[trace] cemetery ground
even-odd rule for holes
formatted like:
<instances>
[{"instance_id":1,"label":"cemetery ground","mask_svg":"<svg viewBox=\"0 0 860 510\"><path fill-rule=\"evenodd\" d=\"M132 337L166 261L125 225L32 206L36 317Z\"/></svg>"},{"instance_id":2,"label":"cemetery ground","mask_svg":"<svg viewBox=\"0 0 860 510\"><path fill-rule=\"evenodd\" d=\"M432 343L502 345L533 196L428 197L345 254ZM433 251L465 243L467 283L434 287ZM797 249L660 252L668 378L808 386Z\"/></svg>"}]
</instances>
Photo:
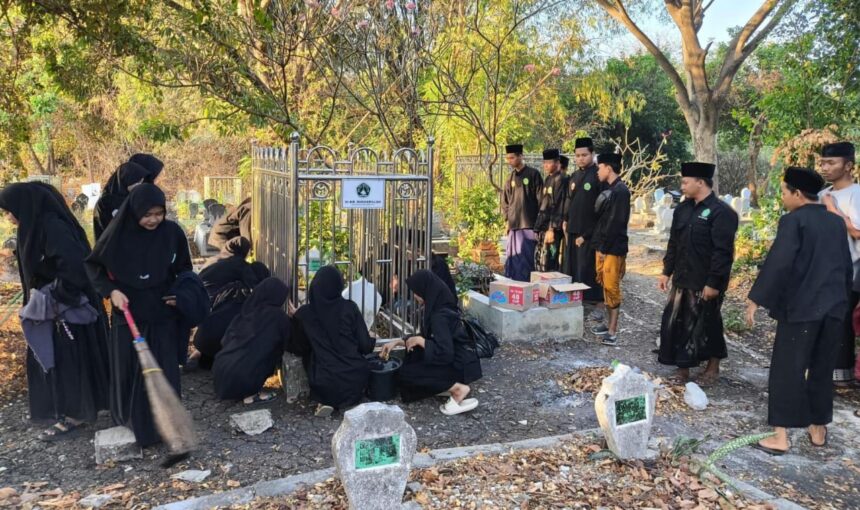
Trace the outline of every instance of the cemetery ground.
<instances>
[{"instance_id":1,"label":"cemetery ground","mask_svg":"<svg viewBox=\"0 0 860 510\"><path fill-rule=\"evenodd\" d=\"M571 487L594 506L651 506L666 493L668 508L730 508L726 500L712 497L705 481L696 479L685 467L687 460L671 465L671 456L642 463L588 458L604 445L590 430L597 427L593 398L613 359L637 367L665 382L672 369L658 365L654 353L664 297L656 288L661 243L637 232L631 240L618 347L603 346L589 333L580 341L503 344L492 359L483 360L484 378L473 385L474 396L482 402L475 412L449 418L438 412L439 398L402 406L417 435L419 451L506 442L574 433L576 438L550 448L464 459L412 471L413 490L406 497L428 508L454 508L457 503L444 499L452 495L466 506L470 504L503 507L545 508L578 500ZM146 450L143 459L97 466L94 459L93 431L111 426L107 416L69 441L45 444L35 438L46 425L28 422L23 365L24 344L14 317L0 333L0 505L72 509L82 497L95 493L112 494L112 507L143 508L333 466L330 441L343 415L315 419L311 403L288 404L283 397L261 407L271 409L274 427L254 437L232 431L229 415L253 409L238 403L220 402L215 398L209 372L184 375L182 397L195 419L202 447L190 460L166 470L159 467L163 449ZM750 282L736 278L724 307L730 353L718 383L705 389L711 403L705 411L692 411L683 402L683 387L670 387L661 392L652 436L670 449L676 436L704 440L697 452L707 455L731 439L767 430L767 369L775 326L760 312L758 325L751 331L741 331L742 299ZM717 467L728 475L808 508L860 508L860 420L852 414L860 405L860 389L846 389L838 391L828 447L812 448L804 430L792 432L792 451L784 457L772 457L747 447L735 450L718 462ZM336 507L343 502L343 492L333 480L288 497L253 502L251 508ZM200 483L170 479L171 475L190 469L212 472ZM750 504L735 496L731 499L737 508ZM634 496L650 490L648 498Z\"/></svg>"}]
</instances>

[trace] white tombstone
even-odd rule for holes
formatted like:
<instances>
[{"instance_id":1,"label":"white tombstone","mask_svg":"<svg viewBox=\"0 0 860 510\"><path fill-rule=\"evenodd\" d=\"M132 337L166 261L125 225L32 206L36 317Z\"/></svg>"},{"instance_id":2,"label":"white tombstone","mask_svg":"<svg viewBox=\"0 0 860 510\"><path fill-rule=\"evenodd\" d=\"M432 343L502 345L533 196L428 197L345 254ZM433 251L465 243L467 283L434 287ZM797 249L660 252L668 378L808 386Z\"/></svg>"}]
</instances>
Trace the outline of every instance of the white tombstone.
<instances>
[{"instance_id":1,"label":"white tombstone","mask_svg":"<svg viewBox=\"0 0 860 510\"><path fill-rule=\"evenodd\" d=\"M200 193L199 192L195 190L190 190L187 195L187 199L189 202L198 203L202 202L202 198Z\"/></svg>"},{"instance_id":2,"label":"white tombstone","mask_svg":"<svg viewBox=\"0 0 860 510\"><path fill-rule=\"evenodd\" d=\"M730 203L731 206L738 215L741 216L743 215L743 211L742 200L740 197L733 197Z\"/></svg>"},{"instance_id":3,"label":"white tombstone","mask_svg":"<svg viewBox=\"0 0 860 510\"><path fill-rule=\"evenodd\" d=\"M603 380L602 387L595 399L595 409L600 427L603 432L610 450L621 459L644 458L649 457L648 444L656 403L656 386L642 374L634 371L627 365L619 364L611 375Z\"/></svg>"},{"instance_id":4,"label":"white tombstone","mask_svg":"<svg viewBox=\"0 0 860 510\"><path fill-rule=\"evenodd\" d=\"M742 215L746 215L749 214L751 205L751 192L748 188L744 188L741 192L742 208Z\"/></svg>"},{"instance_id":5,"label":"white tombstone","mask_svg":"<svg viewBox=\"0 0 860 510\"><path fill-rule=\"evenodd\" d=\"M642 214L646 212L646 208L647 206L644 197L639 196L634 201L634 209L637 214Z\"/></svg>"},{"instance_id":6,"label":"white tombstone","mask_svg":"<svg viewBox=\"0 0 860 510\"><path fill-rule=\"evenodd\" d=\"M667 208L662 210L662 215L660 219L660 233L670 232L671 228L674 214L674 209Z\"/></svg>"},{"instance_id":7,"label":"white tombstone","mask_svg":"<svg viewBox=\"0 0 860 510\"><path fill-rule=\"evenodd\" d=\"M187 192L183 190L184 191L179 191L176 196L176 203L180 203L187 202Z\"/></svg>"},{"instance_id":8,"label":"white tombstone","mask_svg":"<svg viewBox=\"0 0 860 510\"><path fill-rule=\"evenodd\" d=\"M402 507L402 500L417 444L416 433L406 421L404 412L396 406L374 402L360 405L346 412L342 423L332 438L332 451L335 462L337 475L345 489L351 510L388 510Z\"/></svg>"},{"instance_id":9,"label":"white tombstone","mask_svg":"<svg viewBox=\"0 0 860 510\"><path fill-rule=\"evenodd\" d=\"M654 232L659 234L670 230L673 215L672 204L672 195L664 193L656 203L653 209L656 219L655 218Z\"/></svg>"},{"instance_id":10,"label":"white tombstone","mask_svg":"<svg viewBox=\"0 0 860 510\"><path fill-rule=\"evenodd\" d=\"M101 194L101 183L91 183L82 185L81 189L83 194L87 196L88 201L87 203L87 207L89 210L93 210Z\"/></svg>"},{"instance_id":11,"label":"white tombstone","mask_svg":"<svg viewBox=\"0 0 860 510\"><path fill-rule=\"evenodd\" d=\"M722 199L723 201L728 204L731 205L732 201L733 198L731 194L727 194L722 197Z\"/></svg>"}]
</instances>

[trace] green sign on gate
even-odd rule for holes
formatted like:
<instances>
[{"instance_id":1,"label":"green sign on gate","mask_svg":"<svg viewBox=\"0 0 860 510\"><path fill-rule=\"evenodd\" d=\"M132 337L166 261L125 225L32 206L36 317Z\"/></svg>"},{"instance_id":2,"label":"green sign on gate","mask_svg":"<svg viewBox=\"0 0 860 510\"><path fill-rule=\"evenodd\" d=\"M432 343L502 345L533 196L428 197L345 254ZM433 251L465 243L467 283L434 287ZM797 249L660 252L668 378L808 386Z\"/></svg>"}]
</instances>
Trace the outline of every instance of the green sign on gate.
<instances>
[{"instance_id":1,"label":"green sign on gate","mask_svg":"<svg viewBox=\"0 0 860 510\"><path fill-rule=\"evenodd\" d=\"M371 439L355 441L355 468L359 470L385 466L399 463L400 459L400 434L395 435Z\"/></svg>"},{"instance_id":2,"label":"green sign on gate","mask_svg":"<svg viewBox=\"0 0 860 510\"><path fill-rule=\"evenodd\" d=\"M646 420L647 418L646 399L645 395L615 401L615 421L617 426L624 425Z\"/></svg>"}]
</instances>

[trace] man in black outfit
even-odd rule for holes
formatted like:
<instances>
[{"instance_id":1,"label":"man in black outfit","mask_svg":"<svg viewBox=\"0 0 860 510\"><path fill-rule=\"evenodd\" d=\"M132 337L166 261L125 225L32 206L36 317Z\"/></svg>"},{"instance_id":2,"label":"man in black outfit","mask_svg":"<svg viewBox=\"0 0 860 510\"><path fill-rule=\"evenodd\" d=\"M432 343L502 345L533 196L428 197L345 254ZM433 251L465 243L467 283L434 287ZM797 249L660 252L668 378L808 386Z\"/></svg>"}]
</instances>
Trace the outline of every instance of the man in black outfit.
<instances>
[{"instance_id":1,"label":"man in black outfit","mask_svg":"<svg viewBox=\"0 0 860 510\"><path fill-rule=\"evenodd\" d=\"M560 269L561 244L564 238L564 233L562 229L564 200L567 186L567 179L560 167L560 153L558 149L548 149L543 151L543 164L545 175L543 188L540 200L540 208L535 225L535 230L538 237L535 266L537 271L556 271Z\"/></svg>"},{"instance_id":2,"label":"man in black outfit","mask_svg":"<svg viewBox=\"0 0 860 510\"><path fill-rule=\"evenodd\" d=\"M775 427L775 435L760 441L755 447L775 455L783 455L790 447L786 427L808 427L808 436L813 446L825 446L827 441L827 426L833 419L833 390L832 371L836 364L842 337L843 323L848 312L853 273L845 221L818 202L818 194L824 186L824 179L814 171L806 168L788 167L782 185L782 199L788 213L780 218L777 235L749 295L746 318L749 325L753 325L756 308L762 306L767 308L771 317L778 321L770 368L768 398L768 423Z\"/></svg>"},{"instance_id":3,"label":"man in black outfit","mask_svg":"<svg viewBox=\"0 0 860 510\"><path fill-rule=\"evenodd\" d=\"M689 369L708 359L708 364L700 382L706 385L718 380L720 360L727 357L721 313L721 306L728 284L733 261L735 236L738 226L738 215L712 192L715 164L688 162L682 164L681 190L686 198L675 210L661 277L658 286L661 291L670 291L669 281L671 277L672 285L668 303L663 313L658 361L663 364L678 366L677 377L681 383L689 380Z\"/></svg>"},{"instance_id":4,"label":"man in black outfit","mask_svg":"<svg viewBox=\"0 0 860 510\"><path fill-rule=\"evenodd\" d=\"M506 145L506 162L513 170L505 182L501 194L501 207L507 223L507 239L505 269L505 276L518 281L530 281L530 273L534 270L536 238L534 228L539 208L539 199L542 190L543 180L538 170L525 164L522 156L523 146L519 144Z\"/></svg>"},{"instance_id":5,"label":"man in black outfit","mask_svg":"<svg viewBox=\"0 0 860 510\"><path fill-rule=\"evenodd\" d=\"M595 262L595 248L590 241L596 224L595 203L603 187L597 176L598 170L594 158L594 146L591 138L578 138L575 142L574 160L577 168L568 179L568 185L564 209L564 230L567 234L567 244L565 249L564 272L573 277L574 281L586 284L591 288L584 292L584 300L594 303L603 303L603 291L596 281ZM598 309L591 318L602 320L603 314Z\"/></svg>"}]
</instances>

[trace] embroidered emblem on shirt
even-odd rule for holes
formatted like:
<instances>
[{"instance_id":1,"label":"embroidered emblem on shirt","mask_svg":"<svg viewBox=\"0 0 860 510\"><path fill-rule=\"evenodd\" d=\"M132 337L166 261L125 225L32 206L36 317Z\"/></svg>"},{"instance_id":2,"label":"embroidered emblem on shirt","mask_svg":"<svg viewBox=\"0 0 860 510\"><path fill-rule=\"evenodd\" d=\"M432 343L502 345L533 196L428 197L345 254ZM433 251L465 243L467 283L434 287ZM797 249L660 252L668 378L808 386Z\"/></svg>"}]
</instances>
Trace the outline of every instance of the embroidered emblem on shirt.
<instances>
[{"instance_id":1,"label":"embroidered emblem on shirt","mask_svg":"<svg viewBox=\"0 0 860 510\"><path fill-rule=\"evenodd\" d=\"M707 219L709 216L711 212L711 211L708 207L701 212L699 217L702 219Z\"/></svg>"},{"instance_id":2,"label":"embroidered emblem on shirt","mask_svg":"<svg viewBox=\"0 0 860 510\"><path fill-rule=\"evenodd\" d=\"M591 184L589 183L585 183L584 185L584 189L587 191L589 191L591 188Z\"/></svg>"},{"instance_id":3,"label":"embroidered emblem on shirt","mask_svg":"<svg viewBox=\"0 0 860 510\"><path fill-rule=\"evenodd\" d=\"M150 278L150 275L148 274L144 275L140 275L139 278L142 280L146 280Z\"/></svg>"},{"instance_id":4,"label":"embroidered emblem on shirt","mask_svg":"<svg viewBox=\"0 0 860 510\"><path fill-rule=\"evenodd\" d=\"M530 184L529 183L529 179L528 178L524 178L523 180L523 184L526 185Z\"/></svg>"}]
</instances>

